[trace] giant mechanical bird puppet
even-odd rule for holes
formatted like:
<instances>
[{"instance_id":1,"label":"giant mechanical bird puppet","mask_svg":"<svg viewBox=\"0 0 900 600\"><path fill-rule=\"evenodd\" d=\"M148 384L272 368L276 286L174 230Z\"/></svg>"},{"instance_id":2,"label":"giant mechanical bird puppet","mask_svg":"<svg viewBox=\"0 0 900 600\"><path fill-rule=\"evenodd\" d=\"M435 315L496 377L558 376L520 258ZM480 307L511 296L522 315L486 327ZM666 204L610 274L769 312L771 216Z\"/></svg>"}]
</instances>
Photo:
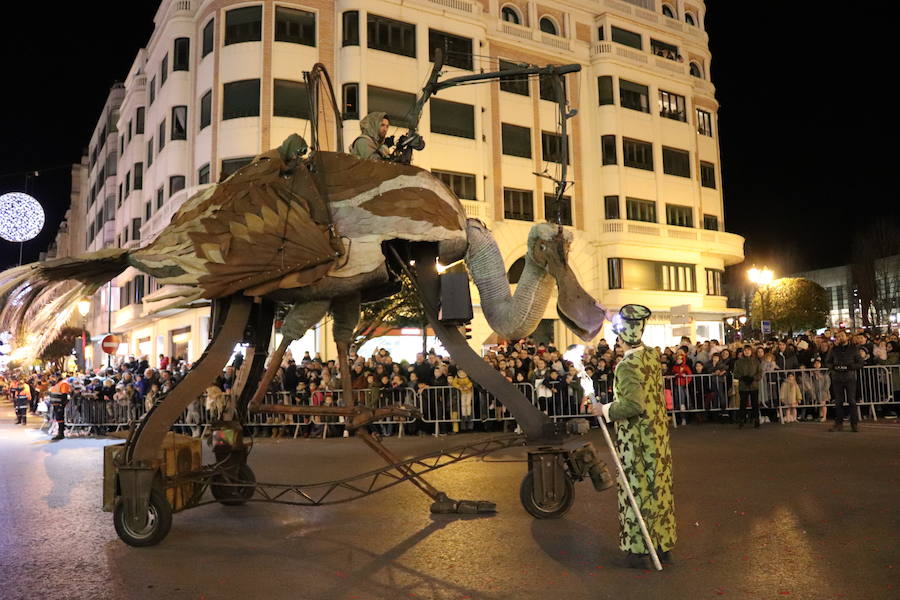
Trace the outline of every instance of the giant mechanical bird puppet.
<instances>
[{"instance_id":1,"label":"giant mechanical bird puppet","mask_svg":"<svg viewBox=\"0 0 900 600\"><path fill-rule=\"evenodd\" d=\"M525 267L514 294L510 293L504 262L490 231L480 221L469 219L456 195L428 171L402 162L362 160L340 152L320 151L315 141L309 154L302 139L292 135L282 146L262 154L222 182L187 199L156 239L137 249L110 248L80 256L23 265L0 273L0 329L37 332L46 344L69 319L79 299L90 295L130 266L157 279L162 288L144 298L145 310L150 313L212 301L211 342L185 379L135 423L118 468L117 489L130 525L136 532L148 526L148 502L155 474L147 467L158 455L166 432L189 403L198 398L225 365L236 342L249 341L255 348L247 386L236 400L238 411L307 409L262 403L264 392L289 343L331 313L345 398L352 398L347 355L362 303L388 296L399 289L400 274L406 272L415 283L432 327L461 366L482 386L501 400L523 428L527 443L559 446L549 459L535 459L535 469L545 473L535 485L535 505L552 507L559 503L561 466L573 453L564 446L565 426L549 420L469 348L457 325L441 319L442 293L436 261L448 264L463 259L480 295L481 307L492 329L503 339L516 340L534 331L556 286L558 313L565 324L586 341L596 336L606 313L582 288L567 263L571 234L552 222L536 223L529 232ZM346 418L347 425L388 462L401 463L363 426L375 419L409 415L409 407L370 408L349 402L333 409ZM265 367L276 304L289 306L282 329L284 339ZM460 507L411 471L407 477L449 513ZM582 468L595 468L598 461L588 458ZM524 75L542 72L532 67Z\"/></svg>"}]
</instances>

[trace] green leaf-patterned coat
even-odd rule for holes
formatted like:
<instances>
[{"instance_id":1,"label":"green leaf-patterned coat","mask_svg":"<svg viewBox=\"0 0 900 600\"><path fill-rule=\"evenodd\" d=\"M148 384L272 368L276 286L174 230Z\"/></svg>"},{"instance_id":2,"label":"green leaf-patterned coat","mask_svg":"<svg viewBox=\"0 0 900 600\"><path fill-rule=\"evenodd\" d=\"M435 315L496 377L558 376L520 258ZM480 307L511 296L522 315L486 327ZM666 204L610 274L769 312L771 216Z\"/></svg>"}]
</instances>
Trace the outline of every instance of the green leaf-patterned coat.
<instances>
[{"instance_id":1,"label":"green leaf-patterned coat","mask_svg":"<svg viewBox=\"0 0 900 600\"><path fill-rule=\"evenodd\" d=\"M642 346L628 351L615 369L614 402L609 405L609 416L616 424L616 444L625 472L654 544L663 551L672 550L676 541L676 527L672 486L672 466L667 415L665 409L659 353L653 348ZM618 492L618 513L620 525L620 547L623 551L639 554L649 553L637 520L624 489L620 486Z\"/></svg>"}]
</instances>

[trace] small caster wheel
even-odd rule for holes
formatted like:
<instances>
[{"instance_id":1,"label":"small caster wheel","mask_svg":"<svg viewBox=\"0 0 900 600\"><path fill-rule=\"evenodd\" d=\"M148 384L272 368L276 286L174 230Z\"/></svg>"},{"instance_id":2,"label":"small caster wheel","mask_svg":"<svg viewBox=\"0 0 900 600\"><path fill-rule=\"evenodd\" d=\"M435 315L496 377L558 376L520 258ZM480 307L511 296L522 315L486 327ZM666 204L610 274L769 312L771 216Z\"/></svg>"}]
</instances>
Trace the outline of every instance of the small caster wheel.
<instances>
[{"instance_id":1,"label":"small caster wheel","mask_svg":"<svg viewBox=\"0 0 900 600\"><path fill-rule=\"evenodd\" d=\"M133 529L126 519L124 503L120 501L117 505L114 512L114 524L116 532L122 541L131 546L138 547L152 546L163 540L169 532L172 522L172 510L163 492L153 488L149 497L147 524L140 530Z\"/></svg>"},{"instance_id":2,"label":"small caster wheel","mask_svg":"<svg viewBox=\"0 0 900 600\"><path fill-rule=\"evenodd\" d=\"M564 515L571 507L574 501L574 485L572 481L564 472L560 474L564 483L563 494L551 501L542 503L535 499L534 492L534 471L529 471L524 477L520 487L520 501L527 512L536 519L544 519L558 518Z\"/></svg>"},{"instance_id":3,"label":"small caster wheel","mask_svg":"<svg viewBox=\"0 0 900 600\"><path fill-rule=\"evenodd\" d=\"M223 473L216 474L212 479L210 483L210 489L215 499L225 506L237 506L245 504L253 496L255 489L255 485L238 486L218 486L217 483L256 482L254 473L248 465L245 464L240 467L237 478L233 478Z\"/></svg>"}]
</instances>

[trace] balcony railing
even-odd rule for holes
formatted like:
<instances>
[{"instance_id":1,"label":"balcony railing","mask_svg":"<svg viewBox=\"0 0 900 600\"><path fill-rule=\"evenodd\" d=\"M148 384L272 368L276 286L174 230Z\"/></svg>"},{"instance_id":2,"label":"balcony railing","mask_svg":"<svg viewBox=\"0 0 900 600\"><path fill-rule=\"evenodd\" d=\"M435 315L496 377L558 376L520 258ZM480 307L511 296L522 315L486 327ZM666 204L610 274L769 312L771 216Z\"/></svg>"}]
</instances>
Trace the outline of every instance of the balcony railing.
<instances>
[{"instance_id":1,"label":"balcony railing","mask_svg":"<svg viewBox=\"0 0 900 600\"><path fill-rule=\"evenodd\" d=\"M723 231L715 231L624 220L609 220L603 224L603 234L625 234L629 236L638 236L634 239L639 240L644 236L652 237L660 239L659 244L666 245L661 239L668 239L678 246L686 246L701 249L703 252L724 257L728 265L743 260L743 237ZM704 243L700 247L698 241Z\"/></svg>"},{"instance_id":2,"label":"balcony railing","mask_svg":"<svg viewBox=\"0 0 900 600\"><path fill-rule=\"evenodd\" d=\"M499 20L497 27L497 31L521 39L531 41L537 41L543 44L560 50L571 51L571 40L565 37L550 34L531 28L518 25L507 21Z\"/></svg>"},{"instance_id":3,"label":"balcony railing","mask_svg":"<svg viewBox=\"0 0 900 600\"><path fill-rule=\"evenodd\" d=\"M467 13L474 13L474 7L472 3L464 0L429 0L431 3L462 12Z\"/></svg>"},{"instance_id":4,"label":"balcony railing","mask_svg":"<svg viewBox=\"0 0 900 600\"><path fill-rule=\"evenodd\" d=\"M489 203L469 200L461 200L461 202L468 218L476 218L485 221L493 221Z\"/></svg>"}]
</instances>

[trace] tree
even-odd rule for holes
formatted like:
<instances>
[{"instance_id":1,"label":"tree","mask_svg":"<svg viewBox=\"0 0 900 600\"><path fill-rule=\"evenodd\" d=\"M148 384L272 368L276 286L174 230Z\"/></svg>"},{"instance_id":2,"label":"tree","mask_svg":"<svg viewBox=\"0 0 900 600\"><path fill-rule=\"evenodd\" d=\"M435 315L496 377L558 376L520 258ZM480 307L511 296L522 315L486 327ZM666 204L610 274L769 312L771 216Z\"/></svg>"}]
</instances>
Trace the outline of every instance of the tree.
<instances>
[{"instance_id":1,"label":"tree","mask_svg":"<svg viewBox=\"0 0 900 600\"><path fill-rule=\"evenodd\" d=\"M368 341L378 335L380 331L404 327L423 327L423 339L426 334L426 326L427 322L421 302L412 283L406 275L401 275L401 289L395 294L384 299L362 305L359 323L354 333L354 345L358 349Z\"/></svg>"},{"instance_id":2,"label":"tree","mask_svg":"<svg viewBox=\"0 0 900 600\"><path fill-rule=\"evenodd\" d=\"M42 361L56 363L57 370L61 370L65 359L71 355L76 344L81 344L82 329L77 327L66 327L62 329L54 340L44 348L39 357Z\"/></svg>"},{"instance_id":3,"label":"tree","mask_svg":"<svg viewBox=\"0 0 900 600\"><path fill-rule=\"evenodd\" d=\"M766 286L762 286L753 297L751 308L752 323L758 327L762 320L772 321L773 330L790 332L825 327L827 321L828 307L826 292L819 284L804 278L781 278Z\"/></svg>"},{"instance_id":4,"label":"tree","mask_svg":"<svg viewBox=\"0 0 900 600\"><path fill-rule=\"evenodd\" d=\"M900 231L897 226L885 220L880 220L867 229L857 233L854 240L852 269L854 282L860 299L863 326L886 324L896 293L895 289L897 276L894 261L886 260L900 251Z\"/></svg>"}]
</instances>

